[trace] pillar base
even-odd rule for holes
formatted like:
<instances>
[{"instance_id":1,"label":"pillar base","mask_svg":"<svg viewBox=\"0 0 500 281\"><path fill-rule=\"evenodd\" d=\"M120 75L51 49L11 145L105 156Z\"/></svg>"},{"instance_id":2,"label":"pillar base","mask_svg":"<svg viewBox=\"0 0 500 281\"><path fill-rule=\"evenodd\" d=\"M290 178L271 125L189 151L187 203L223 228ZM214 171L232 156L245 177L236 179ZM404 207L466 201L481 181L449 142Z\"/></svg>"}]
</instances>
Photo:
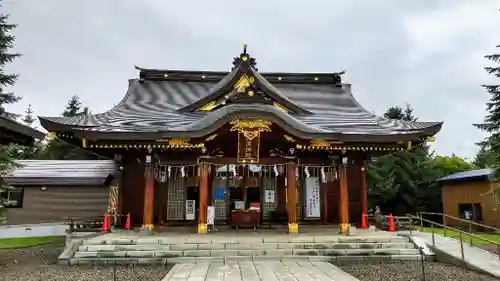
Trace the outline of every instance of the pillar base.
<instances>
[{"instance_id":1,"label":"pillar base","mask_svg":"<svg viewBox=\"0 0 500 281\"><path fill-rule=\"evenodd\" d=\"M299 232L298 225L297 223L289 223L288 226L288 233L297 233Z\"/></svg>"},{"instance_id":2,"label":"pillar base","mask_svg":"<svg viewBox=\"0 0 500 281\"><path fill-rule=\"evenodd\" d=\"M340 226L340 232L338 233L343 234L348 234L350 225L349 223L341 223Z\"/></svg>"},{"instance_id":3,"label":"pillar base","mask_svg":"<svg viewBox=\"0 0 500 281\"><path fill-rule=\"evenodd\" d=\"M198 224L198 231L196 232L201 233L207 233L208 231L207 224Z\"/></svg>"},{"instance_id":4,"label":"pillar base","mask_svg":"<svg viewBox=\"0 0 500 281\"><path fill-rule=\"evenodd\" d=\"M142 225L141 230L141 232L148 233L152 233L154 228L154 225L152 224L144 224L146 225Z\"/></svg>"}]
</instances>

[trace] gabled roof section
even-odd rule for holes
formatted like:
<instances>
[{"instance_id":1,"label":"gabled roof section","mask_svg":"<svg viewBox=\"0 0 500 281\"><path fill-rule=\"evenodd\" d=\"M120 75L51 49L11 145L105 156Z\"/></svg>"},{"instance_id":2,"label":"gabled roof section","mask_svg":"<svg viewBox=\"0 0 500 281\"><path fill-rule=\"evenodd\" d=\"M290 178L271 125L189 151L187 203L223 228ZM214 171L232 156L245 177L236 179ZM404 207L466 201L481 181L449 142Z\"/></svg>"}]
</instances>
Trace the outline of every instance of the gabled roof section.
<instances>
[{"instance_id":1,"label":"gabled roof section","mask_svg":"<svg viewBox=\"0 0 500 281\"><path fill-rule=\"evenodd\" d=\"M235 58L232 71L209 90L207 94L200 99L178 110L179 112L184 113L199 111L211 111L231 103L239 103L254 104L256 103L273 104L287 113L302 114L308 115L312 113L291 100L283 94L260 74L255 68L255 60L246 52L246 44L240 56Z\"/></svg>"},{"instance_id":2,"label":"gabled roof section","mask_svg":"<svg viewBox=\"0 0 500 281\"><path fill-rule=\"evenodd\" d=\"M489 179L493 172L493 170L489 168L484 168L486 169L482 169L467 171L458 172L441 178L436 181L441 183L446 182L468 181L481 181Z\"/></svg>"},{"instance_id":3,"label":"gabled roof section","mask_svg":"<svg viewBox=\"0 0 500 281\"><path fill-rule=\"evenodd\" d=\"M19 140L23 143L29 143L37 139L41 139L45 138L45 134L26 125L20 123L16 121L5 116L0 115L0 130L4 130L13 132L20 136Z\"/></svg>"},{"instance_id":4,"label":"gabled roof section","mask_svg":"<svg viewBox=\"0 0 500 281\"><path fill-rule=\"evenodd\" d=\"M7 184L16 185L67 185L84 186L103 185L109 176L119 176L119 165L111 160L19 160L15 162L20 165L7 175L4 179Z\"/></svg>"}]
</instances>

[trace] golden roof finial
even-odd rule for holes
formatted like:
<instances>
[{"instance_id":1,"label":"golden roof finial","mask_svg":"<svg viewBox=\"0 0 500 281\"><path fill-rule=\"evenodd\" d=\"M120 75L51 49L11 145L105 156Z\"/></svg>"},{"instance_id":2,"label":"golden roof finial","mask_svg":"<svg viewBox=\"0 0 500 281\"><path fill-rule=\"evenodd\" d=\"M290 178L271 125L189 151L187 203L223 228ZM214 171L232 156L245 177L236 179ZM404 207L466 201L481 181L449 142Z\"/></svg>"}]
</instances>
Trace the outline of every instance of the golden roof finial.
<instances>
[{"instance_id":1,"label":"golden roof finial","mask_svg":"<svg viewBox=\"0 0 500 281\"><path fill-rule=\"evenodd\" d=\"M246 54L247 52L247 44L244 44L243 47L243 54Z\"/></svg>"}]
</instances>

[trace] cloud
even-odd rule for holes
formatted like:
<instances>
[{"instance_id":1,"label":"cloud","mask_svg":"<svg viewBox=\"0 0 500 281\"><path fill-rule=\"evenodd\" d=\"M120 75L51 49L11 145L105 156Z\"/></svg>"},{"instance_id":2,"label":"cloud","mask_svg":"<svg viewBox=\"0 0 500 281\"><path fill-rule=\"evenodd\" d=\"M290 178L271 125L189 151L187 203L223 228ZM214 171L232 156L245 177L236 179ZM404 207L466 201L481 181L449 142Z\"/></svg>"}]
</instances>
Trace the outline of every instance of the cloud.
<instances>
[{"instance_id":1,"label":"cloud","mask_svg":"<svg viewBox=\"0 0 500 281\"><path fill-rule=\"evenodd\" d=\"M345 69L347 81L353 84L353 91L363 106L381 115L388 106L410 103L421 120L444 120L445 124L434 146L439 154L455 154L471 157L476 153L474 143L485 135L470 125L481 121L485 114L484 103L489 97L479 85L492 79L482 69L486 62L483 55L494 51L494 46L500 43L494 35L498 33L498 4L492 0L473 1L467 0L455 0L452 5L446 0L403 1L397 0L320 1L308 2L279 0L242 2L225 0L204 1L120 0L100 1L96 0L78 1L56 0L34 1L4 1L4 10L11 14L11 21L18 24L16 50L24 55L7 68L22 75L13 90L24 98L22 102L11 106L10 110L22 113L30 102L37 115L59 115L72 95L77 94L93 112L101 112L110 108L124 96L128 78L138 76L132 65L156 68L229 70L233 56L239 54L243 43L247 43L251 54L257 58L259 69L263 71L304 72L330 72Z\"/></svg>"}]
</instances>

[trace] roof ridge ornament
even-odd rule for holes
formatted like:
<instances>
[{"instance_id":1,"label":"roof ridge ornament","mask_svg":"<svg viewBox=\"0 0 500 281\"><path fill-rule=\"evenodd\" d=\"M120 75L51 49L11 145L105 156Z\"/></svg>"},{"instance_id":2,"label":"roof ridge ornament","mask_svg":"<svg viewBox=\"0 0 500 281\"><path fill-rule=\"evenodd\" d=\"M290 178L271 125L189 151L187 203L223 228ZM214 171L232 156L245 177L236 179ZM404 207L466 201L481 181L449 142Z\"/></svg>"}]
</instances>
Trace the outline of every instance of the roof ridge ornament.
<instances>
[{"instance_id":1,"label":"roof ridge ornament","mask_svg":"<svg viewBox=\"0 0 500 281\"><path fill-rule=\"evenodd\" d=\"M238 67L239 65L244 63L247 64L253 68L258 71L258 70L256 67L256 59L250 56L251 55L247 53L247 44L244 44L243 47L243 51L238 57L234 57L231 70L232 71Z\"/></svg>"}]
</instances>

